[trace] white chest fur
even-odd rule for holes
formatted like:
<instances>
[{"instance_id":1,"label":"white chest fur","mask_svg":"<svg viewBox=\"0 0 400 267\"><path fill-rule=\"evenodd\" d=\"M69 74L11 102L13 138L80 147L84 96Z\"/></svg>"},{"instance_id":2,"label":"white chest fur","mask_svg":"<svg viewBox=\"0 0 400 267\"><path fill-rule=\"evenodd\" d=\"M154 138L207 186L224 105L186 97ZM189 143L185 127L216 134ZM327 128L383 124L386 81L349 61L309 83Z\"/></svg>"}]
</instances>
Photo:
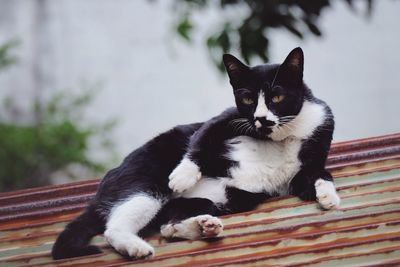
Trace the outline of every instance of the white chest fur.
<instances>
[{"instance_id":1,"label":"white chest fur","mask_svg":"<svg viewBox=\"0 0 400 267\"><path fill-rule=\"evenodd\" d=\"M301 163L298 158L298 154L301 147L301 140L293 138L287 138L283 141L263 141L244 136L240 136L226 141L231 150L226 156L231 159L236 161L240 164L229 169L229 178L224 177L214 178L203 177L194 186L182 193L175 195L189 198L198 197L209 199L216 203L226 203L227 200L225 192L225 187L230 186L251 192L262 192L277 193L281 195L287 195L289 182L300 169Z\"/></svg>"},{"instance_id":2,"label":"white chest fur","mask_svg":"<svg viewBox=\"0 0 400 267\"><path fill-rule=\"evenodd\" d=\"M289 137L282 141L263 141L244 136L241 136L227 141L231 149L227 156L231 159L239 162L239 165L231 168L229 172L232 178L227 184L237 188L252 192L266 192L283 194L287 194L287 191L289 182L300 169L301 163L298 158L298 154L302 144L301 140Z\"/></svg>"}]
</instances>

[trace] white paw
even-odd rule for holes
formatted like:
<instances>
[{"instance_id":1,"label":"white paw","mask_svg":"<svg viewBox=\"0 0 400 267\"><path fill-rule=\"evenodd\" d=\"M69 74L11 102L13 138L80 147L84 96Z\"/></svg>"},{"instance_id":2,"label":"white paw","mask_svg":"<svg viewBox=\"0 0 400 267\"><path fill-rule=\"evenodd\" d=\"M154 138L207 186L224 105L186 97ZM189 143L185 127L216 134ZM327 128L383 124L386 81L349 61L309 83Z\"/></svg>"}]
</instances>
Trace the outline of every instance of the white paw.
<instances>
[{"instance_id":1,"label":"white paw","mask_svg":"<svg viewBox=\"0 0 400 267\"><path fill-rule=\"evenodd\" d=\"M194 186L201 177L201 173L198 166L188 158L184 158L181 162L172 172L169 177L170 181L168 185L174 192L181 193L190 188Z\"/></svg>"},{"instance_id":2,"label":"white paw","mask_svg":"<svg viewBox=\"0 0 400 267\"><path fill-rule=\"evenodd\" d=\"M217 218L210 215L201 215L194 217L190 218L175 224L169 224L161 226L161 234L163 237L170 238L174 237L179 238L192 239L192 240L204 237L207 238L211 237L215 237L222 233L223 229L223 225L220 219Z\"/></svg>"},{"instance_id":3,"label":"white paw","mask_svg":"<svg viewBox=\"0 0 400 267\"><path fill-rule=\"evenodd\" d=\"M196 221L197 221L200 228L201 234L201 236L206 237L213 237L217 236L222 233L223 229L223 225L220 219L219 218L208 215L201 215L196 217Z\"/></svg>"},{"instance_id":4,"label":"white paw","mask_svg":"<svg viewBox=\"0 0 400 267\"><path fill-rule=\"evenodd\" d=\"M177 232L174 226L174 224L165 224L167 225L162 225L160 231L161 235L166 238L170 238L175 237L175 233Z\"/></svg>"},{"instance_id":5,"label":"white paw","mask_svg":"<svg viewBox=\"0 0 400 267\"><path fill-rule=\"evenodd\" d=\"M106 230L104 235L108 243L116 250L123 255L127 255L133 258L139 258L150 257L154 255L154 248L138 236L128 233L120 232L116 230Z\"/></svg>"},{"instance_id":6,"label":"white paw","mask_svg":"<svg viewBox=\"0 0 400 267\"><path fill-rule=\"evenodd\" d=\"M337 193L334 185L333 182L324 180L322 179L318 179L315 183L316 194L317 200L321 207L325 209L329 209L338 208L340 203L340 198Z\"/></svg>"}]
</instances>

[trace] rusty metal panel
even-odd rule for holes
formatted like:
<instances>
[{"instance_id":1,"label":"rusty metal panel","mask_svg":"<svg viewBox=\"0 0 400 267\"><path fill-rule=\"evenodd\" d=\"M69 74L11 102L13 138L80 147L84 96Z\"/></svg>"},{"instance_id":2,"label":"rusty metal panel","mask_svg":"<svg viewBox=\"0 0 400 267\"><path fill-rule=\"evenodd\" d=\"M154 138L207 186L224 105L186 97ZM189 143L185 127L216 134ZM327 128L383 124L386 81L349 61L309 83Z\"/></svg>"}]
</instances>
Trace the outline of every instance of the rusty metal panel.
<instances>
[{"instance_id":1,"label":"rusty metal panel","mask_svg":"<svg viewBox=\"0 0 400 267\"><path fill-rule=\"evenodd\" d=\"M55 238L65 225L76 216L93 196L99 180L93 180L56 186L43 187L0 194L0 266L137 266L274 266L278 265L293 266L359 266L400 265L400 133L384 136L333 144L328 161L328 167L334 175L338 191L342 199L341 207L337 210L323 211L313 202L306 202L290 196L272 199L260 205L256 210L222 217L226 229L221 238L210 240L167 242L158 236L147 239L155 247L156 257L146 260L128 261L117 254L107 245L102 236L98 236L92 241L103 249L103 254L66 260L54 261L50 258L50 251Z\"/></svg>"}]
</instances>

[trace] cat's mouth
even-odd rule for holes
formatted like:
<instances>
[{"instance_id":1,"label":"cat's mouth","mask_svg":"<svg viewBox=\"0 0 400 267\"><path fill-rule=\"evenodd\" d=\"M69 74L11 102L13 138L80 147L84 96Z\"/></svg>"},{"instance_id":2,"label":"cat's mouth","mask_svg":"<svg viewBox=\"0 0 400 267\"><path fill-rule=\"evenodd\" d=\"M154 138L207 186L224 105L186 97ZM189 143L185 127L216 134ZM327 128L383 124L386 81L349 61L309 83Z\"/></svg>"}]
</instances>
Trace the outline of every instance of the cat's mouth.
<instances>
[{"instance_id":1,"label":"cat's mouth","mask_svg":"<svg viewBox=\"0 0 400 267\"><path fill-rule=\"evenodd\" d=\"M261 137L265 137L264 138L269 136L273 131L273 127L264 127L260 128L256 128L256 130L257 134Z\"/></svg>"},{"instance_id":2,"label":"cat's mouth","mask_svg":"<svg viewBox=\"0 0 400 267\"><path fill-rule=\"evenodd\" d=\"M274 121L268 120L265 118L255 118L254 122L253 123L255 127L257 133L262 137L267 137L272 133L274 128L276 124Z\"/></svg>"},{"instance_id":3,"label":"cat's mouth","mask_svg":"<svg viewBox=\"0 0 400 267\"><path fill-rule=\"evenodd\" d=\"M258 136L258 138L265 139L265 138L269 138L269 136L273 133L274 129L274 126L270 126L272 127L267 127L255 128L255 131Z\"/></svg>"}]
</instances>

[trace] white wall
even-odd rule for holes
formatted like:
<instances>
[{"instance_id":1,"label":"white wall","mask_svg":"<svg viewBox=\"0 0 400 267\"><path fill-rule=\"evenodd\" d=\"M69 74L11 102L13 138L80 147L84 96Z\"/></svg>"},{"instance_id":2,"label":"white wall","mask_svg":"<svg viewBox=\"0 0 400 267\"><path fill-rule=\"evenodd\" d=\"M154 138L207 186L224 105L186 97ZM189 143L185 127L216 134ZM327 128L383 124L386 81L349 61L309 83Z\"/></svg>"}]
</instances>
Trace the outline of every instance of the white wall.
<instances>
[{"instance_id":1,"label":"white wall","mask_svg":"<svg viewBox=\"0 0 400 267\"><path fill-rule=\"evenodd\" d=\"M94 1L64 0L54 1L0 0L0 42L14 36L23 40L18 52L21 60L19 65L0 75L0 95L15 94L25 108L33 94L33 88L41 89L41 93L45 95L54 90L69 88L76 91L83 82L102 82L103 89L87 113L90 120L101 121L116 116L119 120L119 124L112 138L116 141L119 153L123 156L156 134L175 125L208 119L234 103L227 79L218 73L211 63L200 36L196 36L196 40L191 46L178 41L171 31L171 23L174 18L167 1L134 1L126 0L114 1L98 0ZM316 95L327 101L333 108L337 120L336 140L345 140L390 133L400 131L397 107L400 97L400 75L396 75L400 54L397 50L400 46L398 30L400 5L399 1L375 1L376 6L373 16L368 20L361 15L356 16L343 4L336 2L333 9L327 10L322 19L322 28L325 34L324 38L311 37L301 41L283 32L274 32L271 46L272 62L280 62L293 47L301 45L306 54L305 79ZM215 12L204 17L202 32L206 32L215 18Z\"/></svg>"},{"instance_id":2,"label":"white wall","mask_svg":"<svg viewBox=\"0 0 400 267\"><path fill-rule=\"evenodd\" d=\"M400 36L398 28L400 24L400 1L374 1L375 7L372 17L368 19L359 11L360 16L355 16L342 1L336 1L333 10L327 12L322 21L322 28L325 33L324 38L309 38L304 43L280 32L276 33L272 48L273 60L278 60L285 55L286 51L297 45L301 45L305 51L305 79L316 95L327 101L333 109L336 119L335 140L345 140L400 132L399 104L400 106L400 77L398 73L400 58Z\"/></svg>"}]
</instances>

